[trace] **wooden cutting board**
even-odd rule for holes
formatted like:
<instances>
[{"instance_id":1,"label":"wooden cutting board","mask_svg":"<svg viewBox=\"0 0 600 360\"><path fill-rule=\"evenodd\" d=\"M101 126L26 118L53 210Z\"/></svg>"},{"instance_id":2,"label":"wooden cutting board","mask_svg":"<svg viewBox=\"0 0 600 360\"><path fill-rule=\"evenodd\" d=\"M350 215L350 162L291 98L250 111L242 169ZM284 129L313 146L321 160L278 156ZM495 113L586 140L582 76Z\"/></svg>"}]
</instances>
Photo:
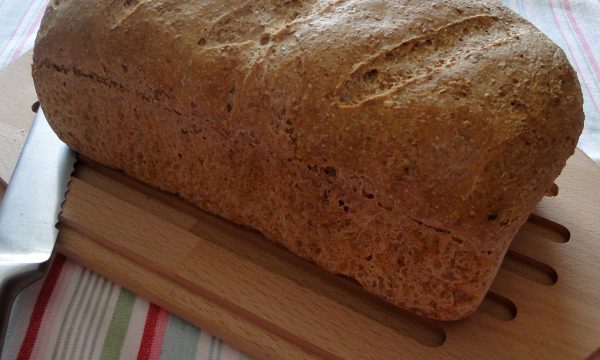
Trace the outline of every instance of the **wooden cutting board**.
<instances>
[{"instance_id":1,"label":"wooden cutting board","mask_svg":"<svg viewBox=\"0 0 600 360\"><path fill-rule=\"evenodd\" d=\"M374 359L444 358L585 358L600 346L600 169L578 150L558 182L561 191L558 197L545 199L516 238L491 291L477 313L469 319L452 323L439 323L412 316L367 294L352 282L324 272L269 243L259 235L207 214L173 197L149 188L117 173L86 161L79 162L62 217L58 249L72 258L188 320L210 331L255 357L285 359L325 358ZM32 54L27 54L0 74L0 158L0 188L9 179L32 116L29 107L36 97L29 71Z\"/></svg>"},{"instance_id":2,"label":"wooden cutting board","mask_svg":"<svg viewBox=\"0 0 600 360\"><path fill-rule=\"evenodd\" d=\"M185 319L206 329L233 345L258 358L284 359L358 359L459 358L512 359L520 358L571 359L589 357L600 345L600 168L578 150L558 180L559 196L544 199L516 237L491 290L479 310L469 319L448 323L431 321L408 314L368 294L352 281L325 272L268 242L259 234L210 215L170 195L158 191L84 159L78 162L60 221L59 251Z\"/></svg>"}]
</instances>

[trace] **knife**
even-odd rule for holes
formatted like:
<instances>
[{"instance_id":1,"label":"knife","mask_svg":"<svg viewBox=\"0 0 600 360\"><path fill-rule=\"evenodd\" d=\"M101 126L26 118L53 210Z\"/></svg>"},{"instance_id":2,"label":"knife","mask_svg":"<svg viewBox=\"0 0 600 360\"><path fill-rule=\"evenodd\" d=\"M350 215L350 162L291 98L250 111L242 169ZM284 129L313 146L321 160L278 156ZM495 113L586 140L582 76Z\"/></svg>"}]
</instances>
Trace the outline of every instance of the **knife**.
<instances>
[{"instance_id":1,"label":"knife","mask_svg":"<svg viewBox=\"0 0 600 360\"><path fill-rule=\"evenodd\" d=\"M56 226L64 197L67 190L76 159L75 153L54 134L40 108L34 120L0 207L0 354L2 354L3 345L13 300L20 291L33 282L43 277L51 258L58 232Z\"/></svg>"}]
</instances>

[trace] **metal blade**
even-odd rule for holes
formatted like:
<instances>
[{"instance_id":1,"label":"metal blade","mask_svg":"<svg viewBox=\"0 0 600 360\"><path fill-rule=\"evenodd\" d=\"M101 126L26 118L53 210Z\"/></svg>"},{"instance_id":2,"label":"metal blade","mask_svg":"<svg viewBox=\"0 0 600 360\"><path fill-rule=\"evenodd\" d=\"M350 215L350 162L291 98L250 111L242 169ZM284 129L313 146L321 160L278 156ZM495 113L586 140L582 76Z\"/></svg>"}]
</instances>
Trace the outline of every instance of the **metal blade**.
<instances>
[{"instance_id":1,"label":"metal blade","mask_svg":"<svg viewBox=\"0 0 600 360\"><path fill-rule=\"evenodd\" d=\"M58 231L55 227L68 186L76 158L75 153L55 135L40 109L37 113L1 205L0 210L0 263L40 263L49 259L53 250Z\"/></svg>"}]
</instances>

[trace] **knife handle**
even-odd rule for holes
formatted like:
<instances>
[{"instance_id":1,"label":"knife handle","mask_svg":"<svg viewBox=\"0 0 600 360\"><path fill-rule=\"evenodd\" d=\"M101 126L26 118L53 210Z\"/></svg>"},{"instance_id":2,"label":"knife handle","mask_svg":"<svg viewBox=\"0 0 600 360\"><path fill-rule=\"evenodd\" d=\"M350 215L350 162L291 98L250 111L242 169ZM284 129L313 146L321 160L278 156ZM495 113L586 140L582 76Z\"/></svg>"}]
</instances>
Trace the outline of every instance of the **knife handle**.
<instances>
[{"instance_id":1,"label":"knife handle","mask_svg":"<svg viewBox=\"0 0 600 360\"><path fill-rule=\"evenodd\" d=\"M0 262L0 357L1 357L8 324L11 312L13 302L18 293L33 282L42 278L47 268L48 261L41 263L10 263Z\"/></svg>"}]
</instances>

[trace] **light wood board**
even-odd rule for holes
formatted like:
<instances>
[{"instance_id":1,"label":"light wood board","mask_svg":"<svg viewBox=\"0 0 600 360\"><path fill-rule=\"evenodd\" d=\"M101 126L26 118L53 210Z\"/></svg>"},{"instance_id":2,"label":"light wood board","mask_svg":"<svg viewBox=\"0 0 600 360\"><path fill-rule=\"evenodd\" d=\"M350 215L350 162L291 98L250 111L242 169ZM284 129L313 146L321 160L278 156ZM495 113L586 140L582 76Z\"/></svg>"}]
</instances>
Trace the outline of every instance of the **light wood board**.
<instances>
[{"instance_id":1,"label":"light wood board","mask_svg":"<svg viewBox=\"0 0 600 360\"><path fill-rule=\"evenodd\" d=\"M31 108L32 104L37 101L37 98L31 73L33 53L31 49L16 60L0 71L0 121L13 127L22 130L28 130L33 119Z\"/></svg>"},{"instance_id":2,"label":"light wood board","mask_svg":"<svg viewBox=\"0 0 600 360\"><path fill-rule=\"evenodd\" d=\"M408 314L366 293L353 282L327 273L268 242L258 234L203 212L170 195L157 191L117 173L85 160L79 161L62 214L58 246L61 252L187 320L212 332L233 345L259 358L282 359L359 359L462 358L509 359L524 358L557 359L586 358L600 347L600 169L578 150L558 180L559 196L545 198L517 236L484 303L472 317L462 321L447 323L430 321Z\"/></svg>"},{"instance_id":3,"label":"light wood board","mask_svg":"<svg viewBox=\"0 0 600 360\"><path fill-rule=\"evenodd\" d=\"M0 201L6 186L10 179L34 115L30 107L37 99L31 75L32 52L29 51L0 72Z\"/></svg>"},{"instance_id":4,"label":"light wood board","mask_svg":"<svg viewBox=\"0 0 600 360\"><path fill-rule=\"evenodd\" d=\"M9 181L24 143L26 131L23 129L18 129L0 121L0 144L3 144L0 147L0 188L5 187Z\"/></svg>"}]
</instances>

